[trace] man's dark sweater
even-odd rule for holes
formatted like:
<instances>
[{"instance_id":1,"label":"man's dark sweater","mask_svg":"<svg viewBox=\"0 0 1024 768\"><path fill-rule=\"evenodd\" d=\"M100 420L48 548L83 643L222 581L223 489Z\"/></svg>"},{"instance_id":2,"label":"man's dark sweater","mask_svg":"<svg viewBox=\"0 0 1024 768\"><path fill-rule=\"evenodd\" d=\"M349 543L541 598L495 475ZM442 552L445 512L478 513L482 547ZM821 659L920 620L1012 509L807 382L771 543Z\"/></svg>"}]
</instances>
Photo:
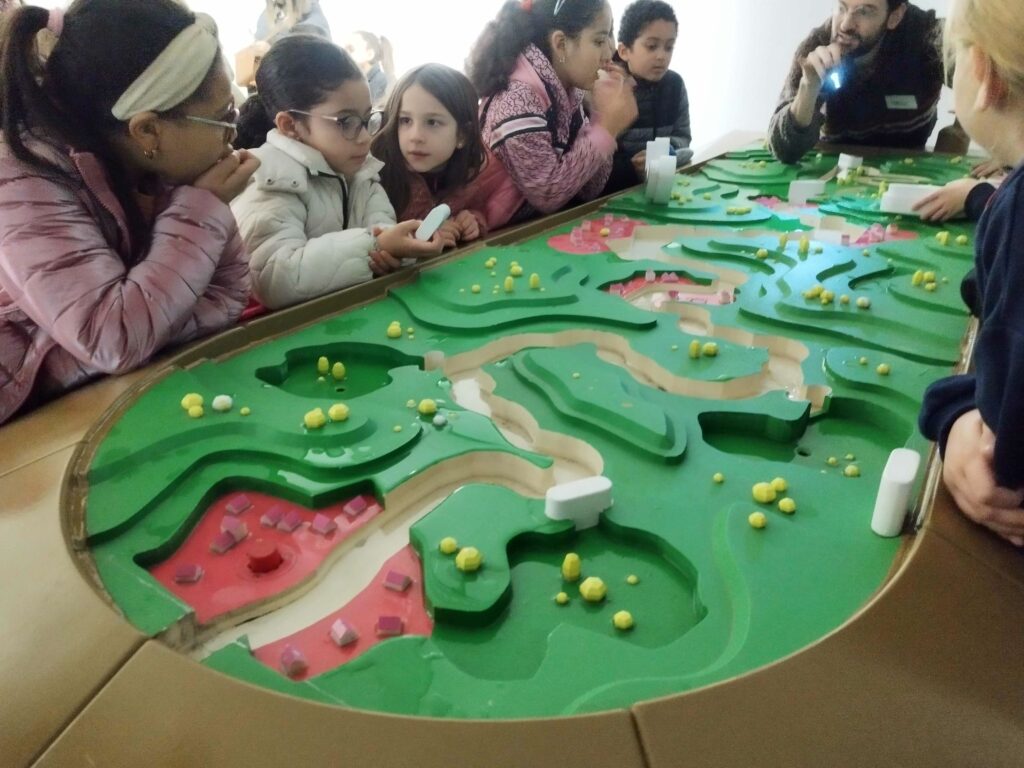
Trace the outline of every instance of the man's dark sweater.
<instances>
[{"instance_id":1,"label":"man's dark sweater","mask_svg":"<svg viewBox=\"0 0 1024 768\"><path fill-rule=\"evenodd\" d=\"M909 4L905 16L897 28L886 33L870 61L847 58L855 67L839 90L819 95L811 125L805 128L797 124L789 108L797 94L802 75L801 62L818 47L829 45L832 38L832 19L817 29L800 45L769 128L769 147L782 162L795 163L820 140L828 143L918 149L924 147L937 121L937 106L944 79L944 69L941 53L941 29L933 11L926 12Z\"/></svg>"},{"instance_id":2,"label":"man's dark sweater","mask_svg":"<svg viewBox=\"0 0 1024 768\"><path fill-rule=\"evenodd\" d=\"M1024 401L1019 388L1024 380L1024 272L1024 165L1020 165L997 191L979 223L975 263L980 300L981 324L974 360L975 373L940 380L928 388L919 421L920 430L928 438L937 441L944 453L950 430L959 417L975 408L979 409L983 420L996 435L994 466L997 482L1003 487L1014 489L1024 487Z\"/></svg>"}]
</instances>

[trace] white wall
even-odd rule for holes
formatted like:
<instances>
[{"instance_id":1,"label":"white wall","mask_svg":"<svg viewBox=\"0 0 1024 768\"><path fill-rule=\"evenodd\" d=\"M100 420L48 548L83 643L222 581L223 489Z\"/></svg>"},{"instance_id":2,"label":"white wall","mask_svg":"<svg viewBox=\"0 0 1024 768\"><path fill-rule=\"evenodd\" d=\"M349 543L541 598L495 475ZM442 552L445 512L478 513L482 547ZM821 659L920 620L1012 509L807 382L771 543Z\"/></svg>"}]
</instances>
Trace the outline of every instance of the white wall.
<instances>
[{"instance_id":1,"label":"white wall","mask_svg":"<svg viewBox=\"0 0 1024 768\"><path fill-rule=\"evenodd\" d=\"M698 148L733 129L764 130L774 107L798 43L830 14L835 0L674 0L673 6L680 21L680 41L672 67L683 75L690 93L694 140ZM421 63L435 61L461 69L476 37L503 2L498 0L320 0L336 40L350 30L365 29L387 35L393 42L398 73ZM192 8L210 13L218 22L225 51L230 55L252 40L256 19L264 6L261 0L187 0ZM950 93L945 93L938 127L952 122ZM916 5L944 13L949 0L917 0ZM630 0L610 0L617 20ZM57 3L45 0L39 4L49 7Z\"/></svg>"}]
</instances>

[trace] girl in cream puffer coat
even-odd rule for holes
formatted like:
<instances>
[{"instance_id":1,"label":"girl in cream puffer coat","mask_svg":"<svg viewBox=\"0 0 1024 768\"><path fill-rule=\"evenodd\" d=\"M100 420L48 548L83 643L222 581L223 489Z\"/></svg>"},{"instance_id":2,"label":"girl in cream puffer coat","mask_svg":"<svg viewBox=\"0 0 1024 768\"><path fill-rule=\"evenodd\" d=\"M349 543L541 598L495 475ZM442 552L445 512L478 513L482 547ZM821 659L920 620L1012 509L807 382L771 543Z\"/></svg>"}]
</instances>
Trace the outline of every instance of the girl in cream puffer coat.
<instances>
[{"instance_id":1,"label":"girl in cream puffer coat","mask_svg":"<svg viewBox=\"0 0 1024 768\"><path fill-rule=\"evenodd\" d=\"M369 156L350 182L333 171L320 152L275 130L268 135L266 145L254 150L262 164L245 192L231 204L250 255L250 272L256 297L269 309L280 309L336 290L372 280L369 255L375 247L374 229L395 225L395 214L377 175L384 164Z\"/></svg>"},{"instance_id":2,"label":"girl in cream puffer coat","mask_svg":"<svg viewBox=\"0 0 1024 768\"><path fill-rule=\"evenodd\" d=\"M258 94L245 103L241 117L238 146L260 146L254 150L262 166L232 208L251 258L250 269L256 298L270 309L279 309L366 281L402 266L402 260L437 255L445 244L439 235L427 243L413 238L419 221L396 223L395 213L380 182L381 163L369 154L371 136L383 123L383 114L372 111L368 86L359 68L345 52L329 41L314 36L293 35L276 42L261 63L256 77Z\"/></svg>"}]
</instances>

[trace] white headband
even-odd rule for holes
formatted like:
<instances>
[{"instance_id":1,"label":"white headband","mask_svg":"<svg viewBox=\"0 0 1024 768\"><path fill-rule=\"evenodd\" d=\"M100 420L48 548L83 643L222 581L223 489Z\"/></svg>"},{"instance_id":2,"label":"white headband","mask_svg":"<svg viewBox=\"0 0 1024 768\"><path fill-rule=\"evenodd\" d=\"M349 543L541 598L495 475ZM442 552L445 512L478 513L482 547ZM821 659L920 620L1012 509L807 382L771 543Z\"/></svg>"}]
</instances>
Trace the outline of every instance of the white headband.
<instances>
[{"instance_id":1,"label":"white headband","mask_svg":"<svg viewBox=\"0 0 1024 768\"><path fill-rule=\"evenodd\" d=\"M151 111L160 112L168 110L184 102L202 83L216 58L219 45L213 20L207 14L197 14L195 22L177 35L172 41L120 97L112 109L113 116L123 122L138 114Z\"/></svg>"}]
</instances>

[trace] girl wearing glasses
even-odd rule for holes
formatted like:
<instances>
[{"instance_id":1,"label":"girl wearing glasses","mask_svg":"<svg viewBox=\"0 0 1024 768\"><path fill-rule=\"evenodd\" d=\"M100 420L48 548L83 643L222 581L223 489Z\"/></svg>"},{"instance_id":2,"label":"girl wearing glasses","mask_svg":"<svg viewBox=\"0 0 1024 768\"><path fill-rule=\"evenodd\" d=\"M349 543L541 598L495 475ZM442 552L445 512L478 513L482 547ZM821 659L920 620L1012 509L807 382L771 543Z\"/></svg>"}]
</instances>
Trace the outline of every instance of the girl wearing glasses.
<instances>
[{"instance_id":1,"label":"girl wearing glasses","mask_svg":"<svg viewBox=\"0 0 1024 768\"><path fill-rule=\"evenodd\" d=\"M520 196L512 221L519 222L540 213L552 213L572 203L592 199L599 194L610 176L617 137L632 125L638 113L631 82L610 63L613 51L613 18L609 4L602 0L509 0L482 34L468 60L470 77L483 99L482 118L484 141L505 167ZM583 108L584 91L590 91L594 118L588 117Z\"/></svg>"},{"instance_id":2,"label":"girl wearing glasses","mask_svg":"<svg viewBox=\"0 0 1024 768\"><path fill-rule=\"evenodd\" d=\"M252 155L231 150L233 99L212 20L193 14L176 0L125 3L120 0L76 0L65 12L21 5L6 11L0 31L0 285L0 422L102 373L121 373L144 364L161 348L220 330L236 321L248 300L249 280L245 253L228 203L243 187L259 163ZM37 50L40 32L47 38Z\"/></svg>"},{"instance_id":3,"label":"girl wearing glasses","mask_svg":"<svg viewBox=\"0 0 1024 768\"><path fill-rule=\"evenodd\" d=\"M331 42L311 35L291 35L276 42L261 63L256 78L258 92L243 105L238 145L252 147L262 163L250 186L232 205L251 256L250 267L256 297L268 308L279 309L354 285L399 268L402 260L438 255L446 243L437 235L428 243L414 239L420 221L396 222L395 212L379 180L383 164L370 155L370 141L384 123L384 114L373 110L366 78L348 54Z\"/></svg>"}]
</instances>

